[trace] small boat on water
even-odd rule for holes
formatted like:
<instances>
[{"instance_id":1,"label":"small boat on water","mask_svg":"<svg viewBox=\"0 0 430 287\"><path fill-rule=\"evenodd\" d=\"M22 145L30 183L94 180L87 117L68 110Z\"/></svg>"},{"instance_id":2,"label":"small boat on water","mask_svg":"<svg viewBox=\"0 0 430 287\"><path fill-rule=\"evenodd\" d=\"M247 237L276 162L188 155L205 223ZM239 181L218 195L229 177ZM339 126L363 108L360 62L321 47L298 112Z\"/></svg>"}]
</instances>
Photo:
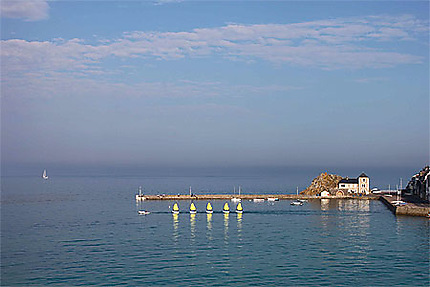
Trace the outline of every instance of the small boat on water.
<instances>
[{"instance_id":1,"label":"small boat on water","mask_svg":"<svg viewBox=\"0 0 430 287\"><path fill-rule=\"evenodd\" d=\"M243 208L241 202L239 202L236 208L236 213L243 213Z\"/></svg>"},{"instance_id":2,"label":"small boat on water","mask_svg":"<svg viewBox=\"0 0 430 287\"><path fill-rule=\"evenodd\" d=\"M292 201L290 204L290 205L297 206L302 206L303 204L304 203L298 200L294 200L296 201Z\"/></svg>"},{"instance_id":3,"label":"small boat on water","mask_svg":"<svg viewBox=\"0 0 430 287\"><path fill-rule=\"evenodd\" d=\"M145 210L139 210L138 213L140 215L146 215L150 214L150 212Z\"/></svg>"},{"instance_id":4,"label":"small boat on water","mask_svg":"<svg viewBox=\"0 0 430 287\"><path fill-rule=\"evenodd\" d=\"M264 199L256 198L252 200L254 201L252 202L258 202L256 203L264 202Z\"/></svg>"},{"instance_id":5,"label":"small boat on water","mask_svg":"<svg viewBox=\"0 0 430 287\"><path fill-rule=\"evenodd\" d=\"M177 203L175 203L172 208L172 213L175 214L179 214L179 207Z\"/></svg>"},{"instance_id":6,"label":"small boat on water","mask_svg":"<svg viewBox=\"0 0 430 287\"><path fill-rule=\"evenodd\" d=\"M224 205L223 209L223 213L228 214L230 211L230 209L228 204L227 201Z\"/></svg>"},{"instance_id":7,"label":"small boat on water","mask_svg":"<svg viewBox=\"0 0 430 287\"><path fill-rule=\"evenodd\" d=\"M213 213L213 209L211 204L212 203L208 202L206 208L206 213L211 214Z\"/></svg>"},{"instance_id":8,"label":"small boat on water","mask_svg":"<svg viewBox=\"0 0 430 287\"><path fill-rule=\"evenodd\" d=\"M197 211L196 207L193 202L192 202L190 206L190 213L193 214L197 213Z\"/></svg>"},{"instance_id":9,"label":"small boat on water","mask_svg":"<svg viewBox=\"0 0 430 287\"><path fill-rule=\"evenodd\" d=\"M238 193L239 197L234 197L230 200L233 202L241 202L240 194L241 192L241 188L239 185L239 189ZM235 187L234 189L234 195L235 193Z\"/></svg>"},{"instance_id":10,"label":"small boat on water","mask_svg":"<svg viewBox=\"0 0 430 287\"><path fill-rule=\"evenodd\" d=\"M50 177L47 176L47 172L45 168L42 175L42 177L45 181L46 180Z\"/></svg>"},{"instance_id":11,"label":"small boat on water","mask_svg":"<svg viewBox=\"0 0 430 287\"><path fill-rule=\"evenodd\" d=\"M305 201L306 200L299 199L297 199L289 204L297 206L302 206ZM296 191L296 195L299 196L298 187L297 187Z\"/></svg>"},{"instance_id":12,"label":"small boat on water","mask_svg":"<svg viewBox=\"0 0 430 287\"><path fill-rule=\"evenodd\" d=\"M279 198L275 197L276 198L270 197L268 198L267 199L267 200L272 202L275 201L279 201Z\"/></svg>"}]
</instances>

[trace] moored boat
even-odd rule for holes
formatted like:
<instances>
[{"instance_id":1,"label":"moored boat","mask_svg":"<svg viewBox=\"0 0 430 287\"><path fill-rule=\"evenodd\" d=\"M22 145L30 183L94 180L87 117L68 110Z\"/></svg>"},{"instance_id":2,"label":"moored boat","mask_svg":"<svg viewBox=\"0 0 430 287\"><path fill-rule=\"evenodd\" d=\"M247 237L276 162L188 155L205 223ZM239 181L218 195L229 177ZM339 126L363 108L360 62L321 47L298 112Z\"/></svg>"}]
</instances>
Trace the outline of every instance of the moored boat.
<instances>
[{"instance_id":1,"label":"moored boat","mask_svg":"<svg viewBox=\"0 0 430 287\"><path fill-rule=\"evenodd\" d=\"M236 197L236 196L231 199L232 202L241 202L240 194L241 192L241 188L239 185L239 189L238 193L239 197ZM235 187L234 189L234 195L235 193Z\"/></svg>"},{"instance_id":2,"label":"moored boat","mask_svg":"<svg viewBox=\"0 0 430 287\"><path fill-rule=\"evenodd\" d=\"M135 197L137 201L141 200L145 200L145 198L142 192L142 189L140 185L139 189L138 194L137 193Z\"/></svg>"},{"instance_id":3,"label":"moored boat","mask_svg":"<svg viewBox=\"0 0 430 287\"><path fill-rule=\"evenodd\" d=\"M289 204L291 205L298 206L302 206L303 204L304 203L298 200L294 200L296 201L293 201Z\"/></svg>"},{"instance_id":4,"label":"moored boat","mask_svg":"<svg viewBox=\"0 0 430 287\"><path fill-rule=\"evenodd\" d=\"M140 215L146 215L150 214L150 212L145 210L139 210L138 213Z\"/></svg>"}]
</instances>

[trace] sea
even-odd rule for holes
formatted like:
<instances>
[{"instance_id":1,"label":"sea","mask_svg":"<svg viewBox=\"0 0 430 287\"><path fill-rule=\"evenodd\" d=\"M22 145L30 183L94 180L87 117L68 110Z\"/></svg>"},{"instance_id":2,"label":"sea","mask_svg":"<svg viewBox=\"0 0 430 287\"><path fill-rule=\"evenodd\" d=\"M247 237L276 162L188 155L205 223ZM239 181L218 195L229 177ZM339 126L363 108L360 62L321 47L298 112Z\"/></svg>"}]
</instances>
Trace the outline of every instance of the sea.
<instances>
[{"instance_id":1,"label":"sea","mask_svg":"<svg viewBox=\"0 0 430 287\"><path fill-rule=\"evenodd\" d=\"M172 201L134 201L139 185L145 194L187 194L191 185L193 194L222 193L233 193L241 186L242 193L295 193L297 186L302 191L320 171L266 169L262 171L250 170L234 171L208 170L180 171L173 169L166 171L123 173L114 170L84 173L58 172L48 169L48 181L41 178L42 169L38 174L8 175L1 177L1 286L263 286L429 286L429 218L395 216L378 200L310 200L302 206L291 206L289 200L270 202L243 201L243 214L234 213L236 203L229 202L232 212L226 216L221 211L225 201L211 201L215 212L211 216L205 213L206 201L195 201L198 214L189 214L190 201L179 201L180 215L171 214ZM381 186L392 181L395 186L395 179L375 174L368 176L378 179ZM138 215L138 210L150 211L149 215Z\"/></svg>"}]
</instances>

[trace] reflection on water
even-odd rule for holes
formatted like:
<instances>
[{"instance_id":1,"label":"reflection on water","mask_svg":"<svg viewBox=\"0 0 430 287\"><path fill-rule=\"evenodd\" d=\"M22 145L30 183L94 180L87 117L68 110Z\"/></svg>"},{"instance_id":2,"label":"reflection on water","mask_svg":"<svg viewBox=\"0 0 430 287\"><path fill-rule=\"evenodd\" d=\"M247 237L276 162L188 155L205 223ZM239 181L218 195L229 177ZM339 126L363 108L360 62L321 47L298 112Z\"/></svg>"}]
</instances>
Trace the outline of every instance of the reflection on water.
<instances>
[{"instance_id":1,"label":"reflection on water","mask_svg":"<svg viewBox=\"0 0 430 287\"><path fill-rule=\"evenodd\" d=\"M337 202L339 211L367 211L367 213L370 209L370 201L368 200L338 200Z\"/></svg>"},{"instance_id":2,"label":"reflection on water","mask_svg":"<svg viewBox=\"0 0 430 287\"><path fill-rule=\"evenodd\" d=\"M326 211L330 210L329 209L330 199L321 199L321 210Z\"/></svg>"},{"instance_id":3,"label":"reflection on water","mask_svg":"<svg viewBox=\"0 0 430 287\"><path fill-rule=\"evenodd\" d=\"M207 214L207 236L208 240L212 240L212 214L208 213Z\"/></svg>"},{"instance_id":4,"label":"reflection on water","mask_svg":"<svg viewBox=\"0 0 430 287\"><path fill-rule=\"evenodd\" d=\"M242 213L237 213L237 225L238 237L240 241L242 240L241 236L242 230Z\"/></svg>"},{"instance_id":5,"label":"reflection on water","mask_svg":"<svg viewBox=\"0 0 430 287\"><path fill-rule=\"evenodd\" d=\"M370 200L359 200L359 210L364 211L369 211L370 209Z\"/></svg>"},{"instance_id":6,"label":"reflection on water","mask_svg":"<svg viewBox=\"0 0 430 287\"><path fill-rule=\"evenodd\" d=\"M229 219L229 213L224 213L224 239L225 243L228 243L228 235Z\"/></svg>"},{"instance_id":7,"label":"reflection on water","mask_svg":"<svg viewBox=\"0 0 430 287\"><path fill-rule=\"evenodd\" d=\"M191 213L190 216L190 226L191 238L194 239L195 237L195 225L196 221L195 223L196 214Z\"/></svg>"},{"instance_id":8,"label":"reflection on water","mask_svg":"<svg viewBox=\"0 0 430 287\"><path fill-rule=\"evenodd\" d=\"M179 224L179 217L178 219L179 215L177 214L173 214L173 240L174 240L176 244L179 236L178 230Z\"/></svg>"}]
</instances>

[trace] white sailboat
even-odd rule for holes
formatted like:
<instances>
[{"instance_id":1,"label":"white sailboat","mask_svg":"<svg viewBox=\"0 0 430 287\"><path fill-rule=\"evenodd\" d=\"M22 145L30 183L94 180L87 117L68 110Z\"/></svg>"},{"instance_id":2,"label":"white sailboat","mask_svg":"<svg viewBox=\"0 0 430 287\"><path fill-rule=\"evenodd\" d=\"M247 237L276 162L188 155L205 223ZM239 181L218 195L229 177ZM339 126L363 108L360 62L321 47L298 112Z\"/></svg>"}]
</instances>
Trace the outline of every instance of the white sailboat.
<instances>
[{"instance_id":1,"label":"white sailboat","mask_svg":"<svg viewBox=\"0 0 430 287\"><path fill-rule=\"evenodd\" d=\"M44 178L46 180L50 177L47 176L47 172L45 168L42 175L43 180Z\"/></svg>"},{"instance_id":2,"label":"white sailboat","mask_svg":"<svg viewBox=\"0 0 430 287\"><path fill-rule=\"evenodd\" d=\"M289 204L294 205L302 206L303 205L303 201L297 198L297 199ZM298 186L296 192L298 198Z\"/></svg>"},{"instance_id":3,"label":"white sailboat","mask_svg":"<svg viewBox=\"0 0 430 287\"><path fill-rule=\"evenodd\" d=\"M241 188L239 185L239 197L234 197L230 200L233 202L241 202L240 194ZM235 186L234 188L234 195L235 193Z\"/></svg>"},{"instance_id":4,"label":"white sailboat","mask_svg":"<svg viewBox=\"0 0 430 287\"><path fill-rule=\"evenodd\" d=\"M138 194L135 195L136 201L142 200L141 201L145 200L145 198L142 192L142 189L140 185L139 189Z\"/></svg>"},{"instance_id":5,"label":"white sailboat","mask_svg":"<svg viewBox=\"0 0 430 287\"><path fill-rule=\"evenodd\" d=\"M303 203L308 202L306 199L297 199L297 201L299 201ZM297 186L297 192L296 190L297 193L297 197L299 195L298 188Z\"/></svg>"}]
</instances>

